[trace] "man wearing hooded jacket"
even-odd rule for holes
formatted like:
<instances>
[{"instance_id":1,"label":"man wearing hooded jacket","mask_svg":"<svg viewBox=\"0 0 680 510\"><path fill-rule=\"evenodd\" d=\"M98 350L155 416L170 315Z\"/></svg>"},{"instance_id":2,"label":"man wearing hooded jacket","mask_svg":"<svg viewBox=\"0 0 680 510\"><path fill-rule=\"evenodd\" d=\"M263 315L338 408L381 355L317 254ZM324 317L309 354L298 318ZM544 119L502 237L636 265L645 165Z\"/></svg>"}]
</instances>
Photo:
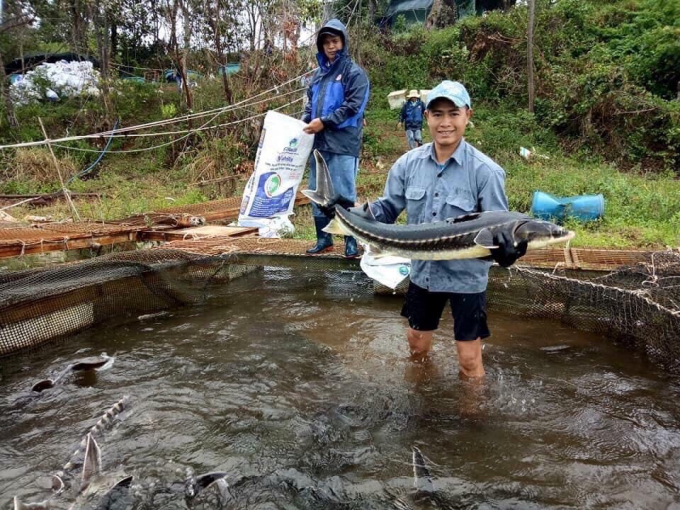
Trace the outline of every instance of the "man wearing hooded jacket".
<instances>
[{"instance_id":1,"label":"man wearing hooded jacket","mask_svg":"<svg viewBox=\"0 0 680 510\"><path fill-rule=\"evenodd\" d=\"M328 166L335 192L351 200L356 201L356 178L362 138L363 116L369 96L369 81L365 72L349 56L349 41L345 27L338 19L332 19L321 28L317 37L317 58L319 68L314 75L307 92L308 100L302 120L308 124L304 131L315 135L314 148L320 151ZM332 236L322 230L330 221L314 203L313 212L317 238L317 244L306 252L311 255L325 252L333 247ZM348 235L345 239L345 258L355 258L359 256L356 240ZM309 189L316 189L316 168L312 157L310 168Z\"/></svg>"}]
</instances>

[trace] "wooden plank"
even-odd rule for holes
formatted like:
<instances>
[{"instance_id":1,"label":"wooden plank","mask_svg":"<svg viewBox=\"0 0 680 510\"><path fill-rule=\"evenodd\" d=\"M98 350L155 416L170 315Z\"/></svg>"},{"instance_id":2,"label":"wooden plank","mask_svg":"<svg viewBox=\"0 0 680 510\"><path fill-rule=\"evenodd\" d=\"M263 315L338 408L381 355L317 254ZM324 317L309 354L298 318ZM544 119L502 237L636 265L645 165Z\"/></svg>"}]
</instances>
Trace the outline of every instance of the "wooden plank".
<instances>
[{"instance_id":1,"label":"wooden plank","mask_svg":"<svg viewBox=\"0 0 680 510\"><path fill-rule=\"evenodd\" d=\"M98 236L90 236L78 238L64 238L60 240L53 239L38 241L22 244L23 243L7 244L0 247L0 258L6 258L19 257L25 255L44 253L56 251L63 251L88 248L97 248L101 245L111 245L124 243L137 240L137 232L131 232L114 235Z\"/></svg>"},{"instance_id":2,"label":"wooden plank","mask_svg":"<svg viewBox=\"0 0 680 510\"><path fill-rule=\"evenodd\" d=\"M258 229L253 227L231 227L215 225L207 225L209 226L196 227L185 229L175 229L163 231L154 230L141 232L141 240L158 241L168 241L185 240L190 241L193 239L218 238L240 237L257 234Z\"/></svg>"},{"instance_id":3,"label":"wooden plank","mask_svg":"<svg viewBox=\"0 0 680 510\"><path fill-rule=\"evenodd\" d=\"M259 230L254 227L222 226L220 225L205 225L207 226L202 226L170 231L167 234L175 234L184 237L189 237L193 236L200 237L229 237L238 235L242 235L246 233L255 233Z\"/></svg>"}]
</instances>

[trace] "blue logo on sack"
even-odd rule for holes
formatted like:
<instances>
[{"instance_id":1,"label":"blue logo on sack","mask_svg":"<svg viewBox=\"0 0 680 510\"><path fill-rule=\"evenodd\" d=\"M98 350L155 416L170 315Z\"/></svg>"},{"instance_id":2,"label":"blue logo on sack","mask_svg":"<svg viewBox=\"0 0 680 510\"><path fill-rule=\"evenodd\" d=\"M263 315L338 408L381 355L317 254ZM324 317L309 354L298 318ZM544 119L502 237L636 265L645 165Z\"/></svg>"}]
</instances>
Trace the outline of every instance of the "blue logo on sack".
<instances>
[{"instance_id":1,"label":"blue logo on sack","mask_svg":"<svg viewBox=\"0 0 680 510\"><path fill-rule=\"evenodd\" d=\"M297 153L297 149L299 145L300 141L298 138L294 138L289 141L288 146L283 149L283 152L293 153Z\"/></svg>"}]
</instances>

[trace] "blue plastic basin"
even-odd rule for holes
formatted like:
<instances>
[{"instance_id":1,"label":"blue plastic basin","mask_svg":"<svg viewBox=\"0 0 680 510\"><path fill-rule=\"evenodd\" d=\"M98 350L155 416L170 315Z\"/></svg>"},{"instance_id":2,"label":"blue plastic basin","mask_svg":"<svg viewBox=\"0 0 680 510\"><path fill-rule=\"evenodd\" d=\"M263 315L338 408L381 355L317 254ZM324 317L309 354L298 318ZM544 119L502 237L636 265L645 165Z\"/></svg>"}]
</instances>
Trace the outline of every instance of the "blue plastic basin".
<instances>
[{"instance_id":1,"label":"blue plastic basin","mask_svg":"<svg viewBox=\"0 0 680 510\"><path fill-rule=\"evenodd\" d=\"M545 220L553 220L562 221L569 217L575 218L584 221L591 221L599 219L603 216L605 207L605 202L602 194L592 195L586 195L567 197L558 197L540 191L536 191L533 196L531 212L534 217Z\"/></svg>"}]
</instances>

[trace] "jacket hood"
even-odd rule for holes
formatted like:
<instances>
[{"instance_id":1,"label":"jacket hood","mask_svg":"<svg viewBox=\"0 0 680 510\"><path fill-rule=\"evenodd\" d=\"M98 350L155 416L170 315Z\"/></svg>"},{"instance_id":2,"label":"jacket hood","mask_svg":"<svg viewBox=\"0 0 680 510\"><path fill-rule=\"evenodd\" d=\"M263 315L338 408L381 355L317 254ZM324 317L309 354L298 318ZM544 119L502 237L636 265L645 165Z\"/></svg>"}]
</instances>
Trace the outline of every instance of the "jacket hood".
<instances>
[{"instance_id":1,"label":"jacket hood","mask_svg":"<svg viewBox=\"0 0 680 510\"><path fill-rule=\"evenodd\" d=\"M343 40L343 49L338 54L336 58L336 62L349 53L349 39L346 27L342 22L337 19L331 19L325 24L321 28L318 33L316 43L318 52L317 55L317 60L322 68L327 67L328 60L323 51L323 48L321 42L321 35L324 31L324 29L329 29L339 33Z\"/></svg>"}]
</instances>

